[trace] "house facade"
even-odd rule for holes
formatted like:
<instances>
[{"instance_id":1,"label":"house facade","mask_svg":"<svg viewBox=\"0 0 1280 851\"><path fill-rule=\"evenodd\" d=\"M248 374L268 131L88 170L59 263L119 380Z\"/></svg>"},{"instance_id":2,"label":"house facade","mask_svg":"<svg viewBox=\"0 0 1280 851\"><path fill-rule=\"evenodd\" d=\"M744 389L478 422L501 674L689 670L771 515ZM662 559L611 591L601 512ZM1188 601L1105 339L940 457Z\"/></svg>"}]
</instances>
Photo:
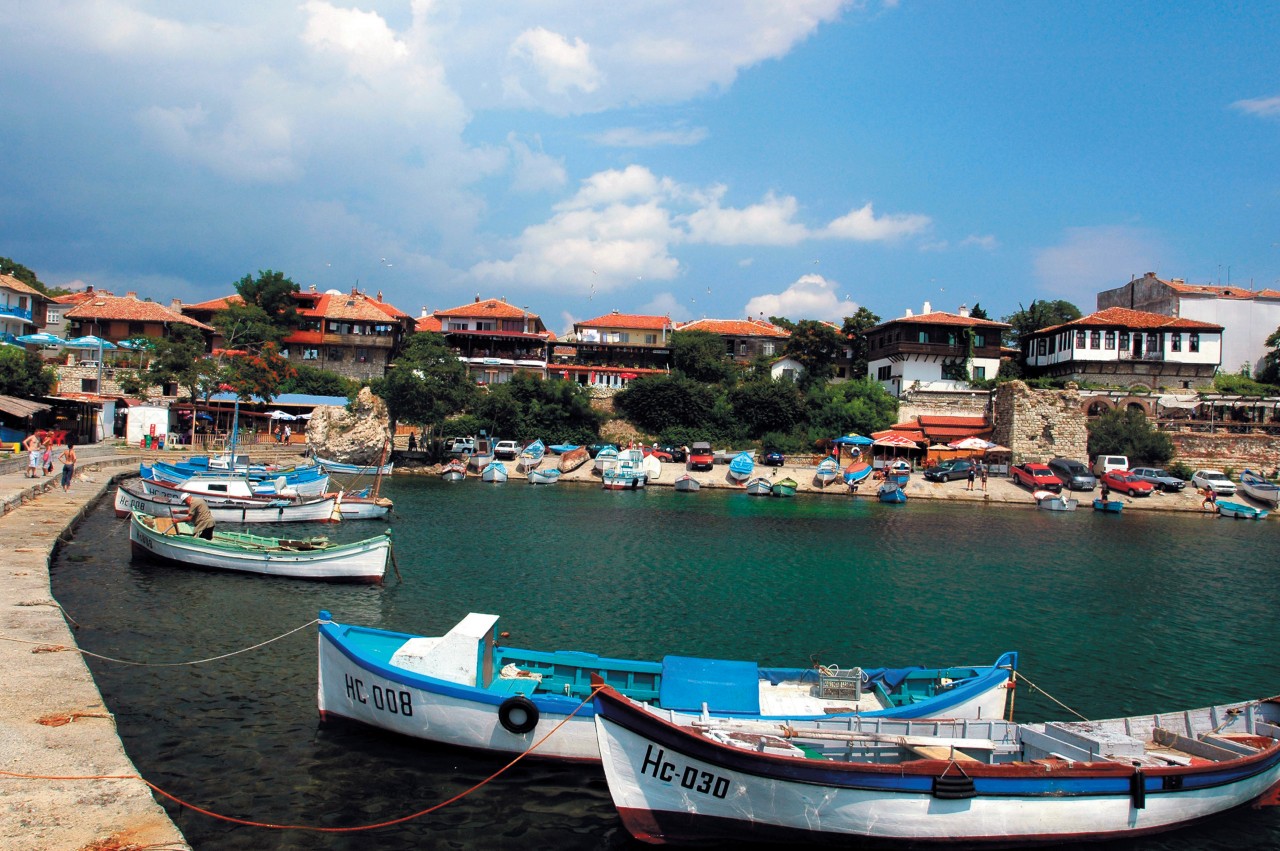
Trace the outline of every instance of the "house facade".
<instances>
[{"instance_id":1,"label":"house facade","mask_svg":"<svg viewBox=\"0 0 1280 851\"><path fill-rule=\"evenodd\" d=\"M10 275L0 274L0 341L14 343L14 338L35 332L44 327L46 322L49 299L39 291Z\"/></svg>"},{"instance_id":2,"label":"house facade","mask_svg":"<svg viewBox=\"0 0 1280 851\"><path fill-rule=\"evenodd\" d=\"M471 375L479 384L505 384L517 373L530 372L544 378L548 375L549 348L556 336L549 332L538 315L525 308L508 304L504 298L480 299L478 295L473 303L433 312L434 319L440 323L440 332L459 358L467 364ZM424 316L417 319L416 326L428 331L433 323Z\"/></svg>"},{"instance_id":3,"label":"house facade","mask_svg":"<svg viewBox=\"0 0 1280 851\"><path fill-rule=\"evenodd\" d=\"M1022 338L1023 355L1029 374L1098 383L1135 389L1189 388L1211 384L1222 355L1223 329L1221 325L1120 307L1112 307L1067 323L1039 330Z\"/></svg>"},{"instance_id":4,"label":"house facade","mask_svg":"<svg viewBox=\"0 0 1280 851\"><path fill-rule=\"evenodd\" d=\"M1179 278L1164 280L1150 272L1119 287L1098 293L1097 310L1117 307L1160 314L1170 317L1194 320L1222 327L1221 369L1230 373L1238 373L1247 368L1249 375L1256 375L1268 350L1265 341L1280 325L1280 290L1270 289L1255 290L1238 286L1218 286L1190 284Z\"/></svg>"},{"instance_id":5,"label":"house facade","mask_svg":"<svg viewBox=\"0 0 1280 851\"><path fill-rule=\"evenodd\" d=\"M956 313L936 311L926 302L922 313L917 315L910 310L902 317L885 322L865 332L868 343L868 376L878 381L894 396L899 397L908 392L948 392L967 389L971 380L994 379L999 371L1001 353L1000 338L1008 324L972 317L963 305Z\"/></svg>"},{"instance_id":6,"label":"house facade","mask_svg":"<svg viewBox=\"0 0 1280 851\"><path fill-rule=\"evenodd\" d=\"M169 305L139 298L135 292L129 292L122 296L116 296L104 291L88 292L63 297L75 302L62 312L66 338L94 335L114 343L136 337L166 338L172 325L186 325L196 328L208 337L212 335L214 329L208 325L184 314L177 298Z\"/></svg>"},{"instance_id":7,"label":"house facade","mask_svg":"<svg viewBox=\"0 0 1280 851\"><path fill-rule=\"evenodd\" d=\"M759 356L772 360L781 356L790 334L786 329L762 319L724 320L703 318L678 325L676 331L703 331L718 335L725 341L725 354L738 364L747 365Z\"/></svg>"},{"instance_id":8,"label":"house facade","mask_svg":"<svg viewBox=\"0 0 1280 851\"><path fill-rule=\"evenodd\" d=\"M552 372L566 379L597 388L621 388L634 378L668 373L671 362L671 336L675 327L668 316L622 313L616 309L608 314L575 323L571 334L564 340L558 342L552 353L554 364Z\"/></svg>"}]
</instances>

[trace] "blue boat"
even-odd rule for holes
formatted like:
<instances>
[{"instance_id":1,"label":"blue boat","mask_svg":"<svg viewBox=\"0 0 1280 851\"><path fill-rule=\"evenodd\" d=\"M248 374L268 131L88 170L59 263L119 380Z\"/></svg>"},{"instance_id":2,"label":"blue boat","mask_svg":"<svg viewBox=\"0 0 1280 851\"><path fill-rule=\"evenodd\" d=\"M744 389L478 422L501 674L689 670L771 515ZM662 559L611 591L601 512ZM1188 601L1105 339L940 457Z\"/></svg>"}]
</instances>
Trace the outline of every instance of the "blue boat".
<instances>
[{"instance_id":1,"label":"blue boat","mask_svg":"<svg viewBox=\"0 0 1280 851\"><path fill-rule=\"evenodd\" d=\"M907 496L901 486L897 483L893 481L886 481L879 486L877 493L878 501L890 504L905 504L907 501Z\"/></svg>"},{"instance_id":2,"label":"blue boat","mask_svg":"<svg viewBox=\"0 0 1280 851\"><path fill-rule=\"evenodd\" d=\"M580 651L535 651L501 645L495 615L471 613L442 637L426 637L334 622L328 612L320 612L318 705L322 717L340 716L420 739L492 751L521 754L541 739L538 756L596 762L600 759L591 704L582 702L591 692L591 675L598 674L632 698L654 704L691 723L705 711L715 718L792 720L801 726L814 719L905 718L1001 718L1005 715L1017 653L1005 653L991 666L884 668L761 668L755 662L676 656L650 661L606 658Z\"/></svg>"},{"instance_id":3,"label":"blue boat","mask_svg":"<svg viewBox=\"0 0 1280 851\"><path fill-rule=\"evenodd\" d=\"M824 487L829 484L835 481L838 475L840 475L839 463L834 457L828 456L819 463L815 471L815 480L820 487Z\"/></svg>"},{"instance_id":4,"label":"blue boat","mask_svg":"<svg viewBox=\"0 0 1280 851\"><path fill-rule=\"evenodd\" d=\"M1120 514L1123 508L1123 502L1118 500L1104 500L1100 498L1095 498L1092 503L1094 510Z\"/></svg>"},{"instance_id":5,"label":"blue boat","mask_svg":"<svg viewBox=\"0 0 1280 851\"><path fill-rule=\"evenodd\" d=\"M1264 519L1269 515L1266 510L1238 502L1219 500L1216 504L1220 516L1242 519Z\"/></svg>"},{"instance_id":6,"label":"blue boat","mask_svg":"<svg viewBox=\"0 0 1280 851\"><path fill-rule=\"evenodd\" d=\"M566 444L555 444L547 447L551 452L557 455L562 455L582 447L580 445Z\"/></svg>"},{"instance_id":7,"label":"blue boat","mask_svg":"<svg viewBox=\"0 0 1280 851\"><path fill-rule=\"evenodd\" d=\"M885 467L885 481L898 484L900 486L907 484L909 480L911 471L911 467L910 463L903 460L897 460Z\"/></svg>"},{"instance_id":8,"label":"blue boat","mask_svg":"<svg viewBox=\"0 0 1280 851\"><path fill-rule=\"evenodd\" d=\"M738 482L742 482L750 478L754 469L754 459L752 451L744 451L737 454L729 464L729 475L731 479Z\"/></svg>"},{"instance_id":9,"label":"blue boat","mask_svg":"<svg viewBox=\"0 0 1280 851\"><path fill-rule=\"evenodd\" d=\"M556 484L562 474L560 470L556 468L541 468L528 471L527 479L530 484Z\"/></svg>"},{"instance_id":10,"label":"blue boat","mask_svg":"<svg viewBox=\"0 0 1280 851\"><path fill-rule=\"evenodd\" d=\"M508 473L504 463L497 461L492 461L484 467L481 473L481 481L491 483L502 483L507 481L508 477Z\"/></svg>"},{"instance_id":11,"label":"blue boat","mask_svg":"<svg viewBox=\"0 0 1280 851\"><path fill-rule=\"evenodd\" d=\"M315 460L318 466L330 473L349 475L391 475L394 466L393 462L377 465L369 465L365 466L333 461L316 456Z\"/></svg>"},{"instance_id":12,"label":"blue boat","mask_svg":"<svg viewBox=\"0 0 1280 851\"><path fill-rule=\"evenodd\" d=\"M517 464L517 469L524 472L527 472L538 467L541 463L546 453L546 448L543 442L539 439L529 444L521 451Z\"/></svg>"},{"instance_id":13,"label":"blue boat","mask_svg":"<svg viewBox=\"0 0 1280 851\"><path fill-rule=\"evenodd\" d=\"M846 467L842 474L845 484L851 487L855 487L870 476L874 470L872 466L860 460L855 460Z\"/></svg>"}]
</instances>

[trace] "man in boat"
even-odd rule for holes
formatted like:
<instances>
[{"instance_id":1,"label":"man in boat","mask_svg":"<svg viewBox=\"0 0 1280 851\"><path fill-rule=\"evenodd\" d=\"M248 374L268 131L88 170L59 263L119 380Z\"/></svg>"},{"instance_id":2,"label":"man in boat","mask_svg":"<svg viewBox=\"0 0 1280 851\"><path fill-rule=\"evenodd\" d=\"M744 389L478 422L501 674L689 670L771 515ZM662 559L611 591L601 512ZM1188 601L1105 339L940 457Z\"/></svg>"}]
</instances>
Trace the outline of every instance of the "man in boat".
<instances>
[{"instance_id":1,"label":"man in boat","mask_svg":"<svg viewBox=\"0 0 1280 851\"><path fill-rule=\"evenodd\" d=\"M187 508L187 515L183 518L193 525L193 536L197 536L208 540L212 540L215 525L215 521L206 502L201 498L192 494L187 494L183 500Z\"/></svg>"}]
</instances>

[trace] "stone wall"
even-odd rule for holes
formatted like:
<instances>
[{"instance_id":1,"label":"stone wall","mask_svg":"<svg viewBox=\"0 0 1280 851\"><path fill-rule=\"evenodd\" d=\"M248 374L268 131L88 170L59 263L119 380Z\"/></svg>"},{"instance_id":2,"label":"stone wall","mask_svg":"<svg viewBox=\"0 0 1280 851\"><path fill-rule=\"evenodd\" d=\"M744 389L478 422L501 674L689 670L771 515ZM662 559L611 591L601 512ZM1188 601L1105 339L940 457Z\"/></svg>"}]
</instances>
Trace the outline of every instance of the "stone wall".
<instances>
[{"instance_id":1,"label":"stone wall","mask_svg":"<svg viewBox=\"0 0 1280 851\"><path fill-rule=\"evenodd\" d=\"M1012 449L1012 462L1047 461L1057 455L1083 460L1087 459L1088 432L1077 389L1060 390L1033 390L1020 380L1000 384L996 390L993 408L994 430L993 441Z\"/></svg>"},{"instance_id":2,"label":"stone wall","mask_svg":"<svg viewBox=\"0 0 1280 851\"><path fill-rule=\"evenodd\" d=\"M991 391L970 390L966 391L934 392L905 391L900 399L898 422L904 422L912 420L919 416L965 416L984 417L988 415L992 397Z\"/></svg>"},{"instance_id":3,"label":"stone wall","mask_svg":"<svg viewBox=\"0 0 1280 851\"><path fill-rule=\"evenodd\" d=\"M1221 470L1230 469L1237 473L1246 468L1256 471L1262 469L1269 471L1280 466L1280 437L1258 432L1236 433L1220 430L1213 432L1196 432L1188 431L1166 431L1175 447L1174 460L1186 464L1194 469L1209 468Z\"/></svg>"}]
</instances>

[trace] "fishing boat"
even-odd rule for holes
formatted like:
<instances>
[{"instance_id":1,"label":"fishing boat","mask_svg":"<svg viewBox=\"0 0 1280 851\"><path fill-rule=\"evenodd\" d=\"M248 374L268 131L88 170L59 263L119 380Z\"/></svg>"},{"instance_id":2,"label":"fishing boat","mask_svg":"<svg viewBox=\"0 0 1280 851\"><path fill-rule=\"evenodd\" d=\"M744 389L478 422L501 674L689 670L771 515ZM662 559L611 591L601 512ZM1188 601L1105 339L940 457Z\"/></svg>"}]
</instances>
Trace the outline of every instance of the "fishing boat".
<instances>
[{"instance_id":1,"label":"fishing boat","mask_svg":"<svg viewBox=\"0 0 1280 851\"><path fill-rule=\"evenodd\" d=\"M1251 802L1258 806L1280 805L1280 698L1108 720L1016 724L999 720L941 720L909 730L904 723L823 719L788 726L697 717L691 722L672 719L605 686L593 697L598 743L609 791L625 828L636 839L655 844L781 843L849 847L1007 847L1119 840L1169 830Z\"/></svg>"},{"instance_id":2,"label":"fishing boat","mask_svg":"<svg viewBox=\"0 0 1280 851\"><path fill-rule=\"evenodd\" d=\"M204 495L228 496L233 497L278 496L288 498L321 496L327 492L330 478L326 475L303 481L289 480L283 475L274 480L252 481L245 478L233 477L195 476L187 478L172 478L156 471L143 464L140 468L140 476L146 491L152 492L152 484L165 486L181 491Z\"/></svg>"},{"instance_id":3,"label":"fishing boat","mask_svg":"<svg viewBox=\"0 0 1280 851\"><path fill-rule=\"evenodd\" d=\"M794 496L798 487L798 483L795 480L788 477L773 483L770 493L774 497L790 497Z\"/></svg>"},{"instance_id":4,"label":"fishing boat","mask_svg":"<svg viewBox=\"0 0 1280 851\"><path fill-rule=\"evenodd\" d=\"M1037 507L1044 510L1059 511L1074 511L1078 506L1078 500L1062 494L1057 494L1050 491L1039 490L1031 494L1037 503Z\"/></svg>"},{"instance_id":5,"label":"fishing boat","mask_svg":"<svg viewBox=\"0 0 1280 851\"><path fill-rule=\"evenodd\" d=\"M898 459L887 465L884 471L886 481L895 483L901 486L907 484L909 480L911 472L911 467L910 463L902 459Z\"/></svg>"},{"instance_id":6,"label":"fishing boat","mask_svg":"<svg viewBox=\"0 0 1280 851\"><path fill-rule=\"evenodd\" d=\"M836 480L840 473L838 461L833 456L827 456L820 461L815 470L815 483L820 487L824 488Z\"/></svg>"},{"instance_id":7,"label":"fishing boat","mask_svg":"<svg viewBox=\"0 0 1280 851\"><path fill-rule=\"evenodd\" d=\"M901 485L895 481L889 480L880 484L877 490L877 497L880 502L890 504L905 504L907 501L907 496Z\"/></svg>"},{"instance_id":8,"label":"fishing boat","mask_svg":"<svg viewBox=\"0 0 1280 851\"><path fill-rule=\"evenodd\" d=\"M576 447L563 454L560 458L558 467L562 473L566 473L571 472L581 467L586 463L591 460L590 455L587 449L583 447Z\"/></svg>"},{"instance_id":9,"label":"fishing boat","mask_svg":"<svg viewBox=\"0 0 1280 851\"><path fill-rule=\"evenodd\" d=\"M335 494L298 501L280 498L232 499L216 502L206 501L214 520L218 522L245 524L254 523L324 522L335 519L334 510L337 500ZM117 488L114 505L116 517L124 518L135 512L164 517L176 512L186 514L185 498L190 494L178 492L166 492L148 493L139 486L130 487L122 483Z\"/></svg>"},{"instance_id":10,"label":"fishing boat","mask_svg":"<svg viewBox=\"0 0 1280 851\"><path fill-rule=\"evenodd\" d=\"M528 445L520 452L517 464L517 471L527 472L538 467L543 461L546 451L544 443L538 438Z\"/></svg>"},{"instance_id":11,"label":"fishing boat","mask_svg":"<svg viewBox=\"0 0 1280 851\"><path fill-rule=\"evenodd\" d=\"M148 466L155 475L174 481L192 478L234 478L255 481L267 481L282 477L291 482L320 478L326 475L323 469L315 465L280 467L271 467L264 465L254 465L248 468L230 469L221 469L198 465L194 466L181 462L156 461Z\"/></svg>"},{"instance_id":12,"label":"fishing boat","mask_svg":"<svg viewBox=\"0 0 1280 851\"><path fill-rule=\"evenodd\" d=\"M323 537L296 539L270 538L236 532L214 531L212 540L195 537L191 525L133 511L130 520L130 541L134 556L185 566L295 578L376 583L382 581L391 546L389 533L347 544L336 544Z\"/></svg>"},{"instance_id":13,"label":"fishing boat","mask_svg":"<svg viewBox=\"0 0 1280 851\"><path fill-rule=\"evenodd\" d=\"M745 453L752 457L753 461L756 453L756 449L740 450L725 449L723 450L718 450L713 453L713 463L728 464L741 455Z\"/></svg>"},{"instance_id":14,"label":"fishing boat","mask_svg":"<svg viewBox=\"0 0 1280 851\"><path fill-rule=\"evenodd\" d=\"M547 447L549 451L556 455L561 456L577 449L582 448L578 445L570 444L554 444Z\"/></svg>"},{"instance_id":15,"label":"fishing boat","mask_svg":"<svg viewBox=\"0 0 1280 851\"><path fill-rule=\"evenodd\" d=\"M745 451L739 453L729 464L729 477L736 482L743 482L750 478L754 469L754 460L753 453Z\"/></svg>"},{"instance_id":16,"label":"fishing boat","mask_svg":"<svg viewBox=\"0 0 1280 851\"><path fill-rule=\"evenodd\" d=\"M530 484L541 485L556 484L562 474L560 470L555 468L550 468L544 469L540 468L528 471L527 479Z\"/></svg>"},{"instance_id":17,"label":"fishing boat","mask_svg":"<svg viewBox=\"0 0 1280 851\"><path fill-rule=\"evenodd\" d=\"M847 486L854 488L869 477L873 471L873 466L859 460L855 460L846 467L843 472L843 480Z\"/></svg>"},{"instance_id":18,"label":"fishing boat","mask_svg":"<svg viewBox=\"0 0 1280 851\"><path fill-rule=\"evenodd\" d=\"M483 434L475 439L473 449L467 461L468 470L479 473L488 465L495 460L493 439Z\"/></svg>"},{"instance_id":19,"label":"fishing boat","mask_svg":"<svg viewBox=\"0 0 1280 851\"><path fill-rule=\"evenodd\" d=\"M759 476L751 478L747 481L745 486L747 494L751 496L769 496L771 492L772 484L771 480L765 476Z\"/></svg>"},{"instance_id":20,"label":"fishing boat","mask_svg":"<svg viewBox=\"0 0 1280 851\"><path fill-rule=\"evenodd\" d=\"M1270 512L1243 503L1218 499L1216 503L1218 512L1220 516L1242 519L1265 519Z\"/></svg>"},{"instance_id":21,"label":"fishing boat","mask_svg":"<svg viewBox=\"0 0 1280 851\"><path fill-rule=\"evenodd\" d=\"M686 473L675 479L674 484L675 492L692 493L700 490L700 482L690 475Z\"/></svg>"},{"instance_id":22,"label":"fishing boat","mask_svg":"<svg viewBox=\"0 0 1280 851\"><path fill-rule=\"evenodd\" d=\"M393 501L388 498L380 496L375 493L371 496L367 490L352 492L339 492L337 496L338 500L336 508L343 520L355 520L378 519L386 517L394 507Z\"/></svg>"},{"instance_id":23,"label":"fishing boat","mask_svg":"<svg viewBox=\"0 0 1280 851\"><path fill-rule=\"evenodd\" d=\"M256 478L264 478L273 477L280 473L300 469L297 465L252 464L248 455L232 455L228 453L213 456L195 455L179 460L168 462L173 467L194 473L203 473L244 475L248 474Z\"/></svg>"},{"instance_id":24,"label":"fishing boat","mask_svg":"<svg viewBox=\"0 0 1280 851\"><path fill-rule=\"evenodd\" d=\"M1247 469L1240 474L1240 489L1246 496L1274 507L1280 507L1280 485L1270 481L1260 474Z\"/></svg>"},{"instance_id":25,"label":"fishing boat","mask_svg":"<svg viewBox=\"0 0 1280 851\"><path fill-rule=\"evenodd\" d=\"M448 482L461 481L466 478L466 465L464 461L455 458L443 465L440 472L441 478Z\"/></svg>"},{"instance_id":26,"label":"fishing boat","mask_svg":"<svg viewBox=\"0 0 1280 851\"><path fill-rule=\"evenodd\" d=\"M482 482L493 483L502 483L507 481L508 477L508 472L505 465L499 461L493 461L484 467L481 473L481 478Z\"/></svg>"},{"instance_id":27,"label":"fishing boat","mask_svg":"<svg viewBox=\"0 0 1280 851\"><path fill-rule=\"evenodd\" d=\"M628 696L652 702L688 724L705 710L712 717L759 717L805 724L812 718L1000 718L1004 713L1017 653L1005 653L994 665L921 668L760 668L754 663L670 655L656 662L607 658L589 652L528 650L500 645L496 615L472 613L440 637L428 637L334 622L328 612L320 612L318 705L322 716L340 716L421 739L497 752L522 753L556 728L537 749L538 756L598 762L592 704L582 704L591 692L590 676L599 671ZM389 696L398 712L387 710Z\"/></svg>"},{"instance_id":28,"label":"fishing boat","mask_svg":"<svg viewBox=\"0 0 1280 851\"><path fill-rule=\"evenodd\" d=\"M1092 501L1093 510L1120 514L1124 506L1123 502L1119 500L1115 500L1096 498Z\"/></svg>"},{"instance_id":29,"label":"fishing boat","mask_svg":"<svg viewBox=\"0 0 1280 851\"><path fill-rule=\"evenodd\" d=\"M633 490L643 488L647 485L647 478L642 469L625 462L619 462L615 467L605 470L602 476L602 489L619 490Z\"/></svg>"},{"instance_id":30,"label":"fishing boat","mask_svg":"<svg viewBox=\"0 0 1280 851\"><path fill-rule=\"evenodd\" d=\"M357 465L325 459L317 455L315 459L316 464L330 474L357 475L391 475L395 462L387 462L382 464L368 465Z\"/></svg>"},{"instance_id":31,"label":"fishing boat","mask_svg":"<svg viewBox=\"0 0 1280 851\"><path fill-rule=\"evenodd\" d=\"M619 456L619 451L616 447L608 446L599 451L594 460L594 471L599 472L602 474L613 468L618 464Z\"/></svg>"}]
</instances>

